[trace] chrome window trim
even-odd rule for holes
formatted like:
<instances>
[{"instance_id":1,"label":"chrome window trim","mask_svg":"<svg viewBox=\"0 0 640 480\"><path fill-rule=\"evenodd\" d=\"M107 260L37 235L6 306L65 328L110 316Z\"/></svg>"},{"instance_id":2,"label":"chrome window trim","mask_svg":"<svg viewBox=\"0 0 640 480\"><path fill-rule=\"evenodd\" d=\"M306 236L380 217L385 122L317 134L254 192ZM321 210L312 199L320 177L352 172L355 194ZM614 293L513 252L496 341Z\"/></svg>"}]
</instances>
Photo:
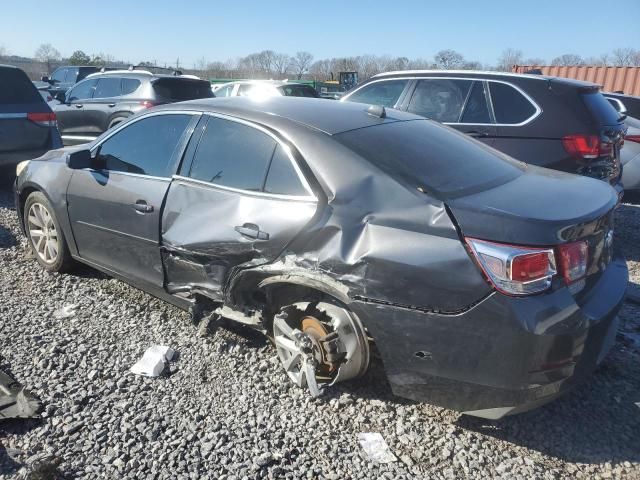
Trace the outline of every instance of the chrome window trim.
<instances>
[{"instance_id":1,"label":"chrome window trim","mask_svg":"<svg viewBox=\"0 0 640 480\"><path fill-rule=\"evenodd\" d=\"M297 201L309 203L317 203L317 199L314 195L306 196L302 196L278 194L239 189L222 185L216 184L179 175L173 175L172 179L194 184L197 186L206 187L255 197L287 201Z\"/></svg>"},{"instance_id":2,"label":"chrome window trim","mask_svg":"<svg viewBox=\"0 0 640 480\"><path fill-rule=\"evenodd\" d=\"M547 81L550 78L548 76L533 74L528 74L509 72L501 72L482 70L457 70L453 69L449 70L442 70L426 69L422 70L418 69L416 70L392 71L379 73L370 78L380 78L398 75L428 75L445 72L448 74L457 75L465 74L466 75L470 73L475 74L481 74L491 76L502 76L518 78L524 78Z\"/></svg>"},{"instance_id":3,"label":"chrome window trim","mask_svg":"<svg viewBox=\"0 0 640 480\"><path fill-rule=\"evenodd\" d=\"M143 174L110 170L98 170L90 168L83 168L78 171L85 171L99 173L103 174L107 171L109 176L114 175L118 175L136 178L148 179L149 180L160 181L165 183L169 183L171 181L171 177L162 177L154 176Z\"/></svg>"},{"instance_id":4,"label":"chrome window trim","mask_svg":"<svg viewBox=\"0 0 640 480\"><path fill-rule=\"evenodd\" d=\"M381 78L368 82L358 87L348 94L340 99L340 101L347 101L349 97L361 89L374 83L385 82L397 80L435 80L439 79L448 80L467 80L491 83L492 82L505 84L513 88L526 98L535 108L535 112L530 117L519 123L515 124L491 123L471 123L449 122L438 122L447 125L477 126L512 127L518 127L526 125L536 119L543 111L541 107L524 91L519 87L507 81L488 78L467 77L455 76L402 76L404 77ZM489 84L489 95L490 109L493 110L493 105Z\"/></svg>"}]
</instances>

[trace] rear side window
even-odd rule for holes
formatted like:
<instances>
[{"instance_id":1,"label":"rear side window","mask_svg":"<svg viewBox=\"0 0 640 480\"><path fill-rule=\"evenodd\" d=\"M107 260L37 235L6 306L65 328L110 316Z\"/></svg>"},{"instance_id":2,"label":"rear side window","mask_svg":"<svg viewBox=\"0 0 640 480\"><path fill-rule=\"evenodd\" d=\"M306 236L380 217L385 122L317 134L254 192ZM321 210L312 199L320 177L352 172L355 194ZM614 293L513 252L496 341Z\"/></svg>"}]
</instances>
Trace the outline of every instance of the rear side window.
<instances>
[{"instance_id":1,"label":"rear side window","mask_svg":"<svg viewBox=\"0 0 640 480\"><path fill-rule=\"evenodd\" d=\"M287 195L304 196L308 194L301 181L285 149L279 144L275 150L267 176L264 191L270 193Z\"/></svg>"},{"instance_id":2,"label":"rear side window","mask_svg":"<svg viewBox=\"0 0 640 480\"><path fill-rule=\"evenodd\" d=\"M620 115L615 109L600 92L593 91L593 92L580 94L584 103L594 119L601 125L616 125L620 123Z\"/></svg>"},{"instance_id":3,"label":"rear side window","mask_svg":"<svg viewBox=\"0 0 640 480\"><path fill-rule=\"evenodd\" d=\"M506 84L495 82L489 82L490 90L496 122L500 124L519 124L526 121L534 115L536 111L535 106L517 90L511 86Z\"/></svg>"},{"instance_id":4,"label":"rear side window","mask_svg":"<svg viewBox=\"0 0 640 480\"><path fill-rule=\"evenodd\" d=\"M173 173L173 153L178 144L181 137L191 119L191 115L181 115L168 114L148 117L128 125L101 144L99 154L106 170L118 172L126 172L161 177L170 177Z\"/></svg>"},{"instance_id":5,"label":"rear side window","mask_svg":"<svg viewBox=\"0 0 640 480\"><path fill-rule=\"evenodd\" d=\"M184 101L196 99L213 97L212 93L210 83L206 81L193 80L176 78L167 78L158 80L153 83L154 90L159 98L166 100L177 101Z\"/></svg>"},{"instance_id":6,"label":"rear side window","mask_svg":"<svg viewBox=\"0 0 640 480\"><path fill-rule=\"evenodd\" d=\"M253 191L261 191L268 167L276 146L275 140L268 135L257 129L240 123L211 117L200 141L194 158L189 176L194 179L234 188Z\"/></svg>"},{"instance_id":7,"label":"rear side window","mask_svg":"<svg viewBox=\"0 0 640 480\"><path fill-rule=\"evenodd\" d=\"M388 80L390 81L375 82L364 86L355 92L347 98L348 101L355 102L392 107L396 104L399 98L407 84L409 80Z\"/></svg>"},{"instance_id":8,"label":"rear side window","mask_svg":"<svg viewBox=\"0 0 640 480\"><path fill-rule=\"evenodd\" d=\"M464 104L474 81L468 80L434 79L428 79L419 81L409 103L408 111L440 122L449 122L454 123L459 122Z\"/></svg>"},{"instance_id":9,"label":"rear side window","mask_svg":"<svg viewBox=\"0 0 640 480\"><path fill-rule=\"evenodd\" d=\"M81 100L92 98L93 93L95 86L97 82L95 79L90 79L80 83L70 90L70 91L67 95L67 101L71 102Z\"/></svg>"},{"instance_id":10,"label":"rear side window","mask_svg":"<svg viewBox=\"0 0 640 480\"><path fill-rule=\"evenodd\" d=\"M37 89L22 70L11 68L0 68L0 104L16 104L39 103L44 102Z\"/></svg>"},{"instance_id":11,"label":"rear side window","mask_svg":"<svg viewBox=\"0 0 640 480\"><path fill-rule=\"evenodd\" d=\"M78 77L79 69L77 68L68 68L65 77L65 83L76 83Z\"/></svg>"},{"instance_id":12,"label":"rear side window","mask_svg":"<svg viewBox=\"0 0 640 480\"><path fill-rule=\"evenodd\" d=\"M67 70L66 68L60 68L53 72L51 76L51 80L52 80L56 83L64 82Z\"/></svg>"},{"instance_id":13,"label":"rear side window","mask_svg":"<svg viewBox=\"0 0 640 480\"><path fill-rule=\"evenodd\" d=\"M219 89L214 92L213 92L216 97L226 97L230 96L233 90L234 85L227 85L229 86L219 88Z\"/></svg>"},{"instance_id":14,"label":"rear side window","mask_svg":"<svg viewBox=\"0 0 640 480\"><path fill-rule=\"evenodd\" d=\"M475 81L465 107L463 114L461 118L461 123L484 124L491 123L491 121L486 94L483 82Z\"/></svg>"},{"instance_id":15,"label":"rear side window","mask_svg":"<svg viewBox=\"0 0 640 480\"><path fill-rule=\"evenodd\" d=\"M93 97L97 99L102 98L107 98L116 97L121 95L121 78L117 77L106 77L98 79L98 80Z\"/></svg>"},{"instance_id":16,"label":"rear side window","mask_svg":"<svg viewBox=\"0 0 640 480\"><path fill-rule=\"evenodd\" d=\"M490 148L476 142L469 141L462 133L427 120L413 120L415 121L394 122L350 131L334 136L337 140L386 173L412 189L425 188L427 193L443 200L483 190L503 183L519 176L522 170L520 163Z\"/></svg>"},{"instance_id":17,"label":"rear side window","mask_svg":"<svg viewBox=\"0 0 640 480\"><path fill-rule=\"evenodd\" d=\"M141 84L140 80L128 78L124 78L123 80L122 78L122 95L125 95L130 94L136 91Z\"/></svg>"},{"instance_id":18,"label":"rear side window","mask_svg":"<svg viewBox=\"0 0 640 480\"><path fill-rule=\"evenodd\" d=\"M279 88L285 96L305 97L314 98L318 98L319 96L315 89L313 87L306 85L284 85Z\"/></svg>"}]
</instances>

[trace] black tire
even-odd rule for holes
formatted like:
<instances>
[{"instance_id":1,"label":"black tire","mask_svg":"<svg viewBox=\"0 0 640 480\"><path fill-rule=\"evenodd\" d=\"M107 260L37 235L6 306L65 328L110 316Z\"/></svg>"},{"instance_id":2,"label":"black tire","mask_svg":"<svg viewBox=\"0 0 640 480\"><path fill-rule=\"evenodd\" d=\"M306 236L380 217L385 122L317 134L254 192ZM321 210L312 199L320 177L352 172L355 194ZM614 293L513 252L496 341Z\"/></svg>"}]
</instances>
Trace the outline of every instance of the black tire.
<instances>
[{"instance_id":1,"label":"black tire","mask_svg":"<svg viewBox=\"0 0 640 480\"><path fill-rule=\"evenodd\" d=\"M69 251L67 243L52 205L42 192L36 191L28 196L23 209L23 219L30 249L38 262L45 270L52 272L62 272L69 271L73 266L74 262ZM39 236L33 233L37 231L47 233ZM38 250L43 250L41 241L45 241L44 253ZM42 228L38 228L37 222L43 224ZM55 255L51 254L55 245ZM41 215L45 210L48 215ZM49 249L49 242L54 242Z\"/></svg>"}]
</instances>

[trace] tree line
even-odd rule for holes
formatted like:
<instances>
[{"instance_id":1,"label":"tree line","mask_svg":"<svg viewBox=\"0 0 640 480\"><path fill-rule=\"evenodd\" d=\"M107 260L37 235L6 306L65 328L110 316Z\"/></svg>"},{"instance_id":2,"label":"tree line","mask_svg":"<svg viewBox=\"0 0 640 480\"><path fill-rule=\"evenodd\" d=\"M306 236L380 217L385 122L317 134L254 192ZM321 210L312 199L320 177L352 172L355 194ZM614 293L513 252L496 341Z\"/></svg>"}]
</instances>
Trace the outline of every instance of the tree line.
<instances>
[{"instance_id":1,"label":"tree line","mask_svg":"<svg viewBox=\"0 0 640 480\"><path fill-rule=\"evenodd\" d=\"M413 59L383 55L366 55L317 59L309 52L299 51L292 55L268 50L252 53L244 57L227 59L226 61L210 61L203 57L190 66L180 64L180 59L170 63L147 60L138 62L138 65L174 68L206 78L311 79L323 81L337 79L340 71L357 71L361 81L383 71L423 69L461 69L511 71L512 65L543 65L576 66L583 65L640 66L640 51L632 48L618 48L608 53L595 57L585 57L570 53L561 55L550 60L534 57L525 57L521 50L509 48L503 51L497 60L496 64L490 65L466 58L459 52L449 49L440 50L432 58L419 58ZM39 46L33 57L46 71L41 74L48 74L59 64L126 67L130 64L103 53L91 54L78 50L66 59L53 45L47 43ZM0 45L0 58L9 58L9 52Z\"/></svg>"}]
</instances>

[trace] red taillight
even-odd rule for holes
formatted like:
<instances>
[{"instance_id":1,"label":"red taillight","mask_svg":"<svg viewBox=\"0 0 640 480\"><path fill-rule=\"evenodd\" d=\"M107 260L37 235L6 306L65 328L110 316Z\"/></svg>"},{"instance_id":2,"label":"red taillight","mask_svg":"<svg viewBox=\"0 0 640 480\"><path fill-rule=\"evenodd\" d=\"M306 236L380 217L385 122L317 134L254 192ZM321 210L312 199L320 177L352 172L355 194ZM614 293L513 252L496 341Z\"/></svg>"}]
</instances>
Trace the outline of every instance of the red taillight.
<instances>
[{"instance_id":1,"label":"red taillight","mask_svg":"<svg viewBox=\"0 0 640 480\"><path fill-rule=\"evenodd\" d=\"M626 137L625 135L625 140L631 141L636 143L640 143L640 135L627 135Z\"/></svg>"},{"instance_id":2,"label":"red taillight","mask_svg":"<svg viewBox=\"0 0 640 480\"><path fill-rule=\"evenodd\" d=\"M145 101L141 102L141 104L144 108L151 108L155 106L156 104L150 101Z\"/></svg>"},{"instance_id":3,"label":"red taillight","mask_svg":"<svg viewBox=\"0 0 640 480\"><path fill-rule=\"evenodd\" d=\"M26 118L30 121L39 125L46 126L56 126L57 124L56 114L53 112L49 112L45 113L28 113Z\"/></svg>"},{"instance_id":4,"label":"red taillight","mask_svg":"<svg viewBox=\"0 0 640 480\"><path fill-rule=\"evenodd\" d=\"M588 245L586 241L580 241L561 245L557 247L559 263L559 270L564 279L566 284L569 285L581 279L586 276L588 259Z\"/></svg>"},{"instance_id":5,"label":"red taillight","mask_svg":"<svg viewBox=\"0 0 640 480\"><path fill-rule=\"evenodd\" d=\"M555 259L553 250L548 248L538 248L509 245L475 239L467 238L467 243L489 281L501 292L510 295L527 295L544 291L550 287L552 277L556 272Z\"/></svg>"},{"instance_id":6,"label":"red taillight","mask_svg":"<svg viewBox=\"0 0 640 480\"><path fill-rule=\"evenodd\" d=\"M587 135L578 134L574 135L567 135L562 138L562 143L568 154L576 158L589 159L594 159L600 157L598 156L610 155L612 151L612 144L610 143L601 142L599 137L596 135Z\"/></svg>"}]
</instances>

